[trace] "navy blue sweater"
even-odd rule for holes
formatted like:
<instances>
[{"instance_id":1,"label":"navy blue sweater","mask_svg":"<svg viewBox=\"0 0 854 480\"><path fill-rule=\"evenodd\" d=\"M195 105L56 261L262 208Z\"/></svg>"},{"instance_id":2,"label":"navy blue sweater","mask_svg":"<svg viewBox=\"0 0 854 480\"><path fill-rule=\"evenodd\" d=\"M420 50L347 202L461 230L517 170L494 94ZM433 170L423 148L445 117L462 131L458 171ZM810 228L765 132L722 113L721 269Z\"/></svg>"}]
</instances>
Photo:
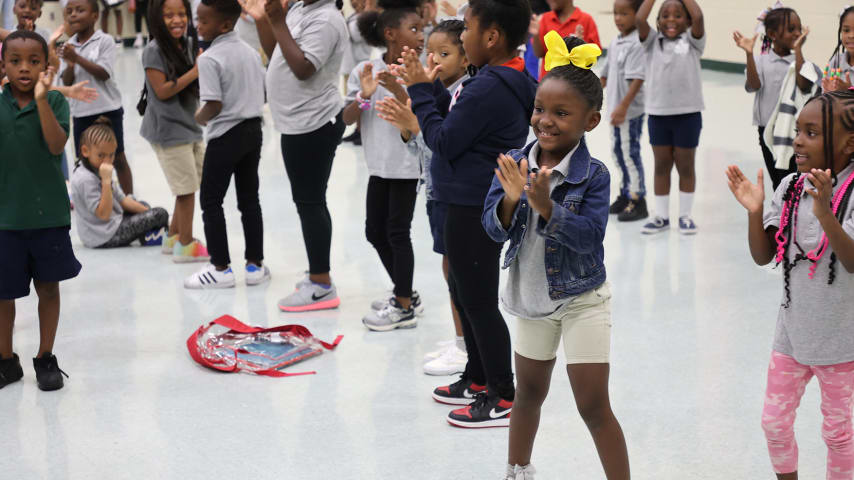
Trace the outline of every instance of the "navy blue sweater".
<instances>
[{"instance_id":1,"label":"navy blue sweater","mask_svg":"<svg viewBox=\"0 0 854 480\"><path fill-rule=\"evenodd\" d=\"M527 139L536 90L536 82L528 73L502 66L484 66L477 74L462 84L462 90L450 112L451 96L440 82L415 84L408 88L413 110L417 117L426 144L433 152L431 168L434 196L438 200L450 204L482 207L492 181L499 154L523 147Z\"/></svg>"}]
</instances>

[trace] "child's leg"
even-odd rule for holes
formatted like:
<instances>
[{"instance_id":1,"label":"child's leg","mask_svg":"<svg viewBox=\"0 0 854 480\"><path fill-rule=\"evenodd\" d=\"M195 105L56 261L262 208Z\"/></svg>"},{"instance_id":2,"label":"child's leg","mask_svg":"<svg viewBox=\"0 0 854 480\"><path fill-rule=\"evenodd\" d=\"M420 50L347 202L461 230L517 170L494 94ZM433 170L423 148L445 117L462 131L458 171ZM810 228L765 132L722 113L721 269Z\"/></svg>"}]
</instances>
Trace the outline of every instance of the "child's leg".
<instances>
[{"instance_id":1,"label":"child's leg","mask_svg":"<svg viewBox=\"0 0 854 480\"><path fill-rule=\"evenodd\" d=\"M191 194L176 196L175 206L173 216L172 224L169 235L177 234L182 245L189 245L193 240L193 228L195 200L195 193Z\"/></svg>"},{"instance_id":2,"label":"child's leg","mask_svg":"<svg viewBox=\"0 0 854 480\"><path fill-rule=\"evenodd\" d=\"M259 199L259 180L258 173L263 137L260 120L245 123L245 128L241 133L241 141L245 145L246 151L234 171L237 205L240 212L244 234L246 248L245 253L245 260L260 266L263 260L263 223L262 212Z\"/></svg>"},{"instance_id":3,"label":"child's leg","mask_svg":"<svg viewBox=\"0 0 854 480\"><path fill-rule=\"evenodd\" d=\"M854 476L854 429L852 425L852 402L854 395L854 361L843 364L813 367L813 371L818 379L822 394L821 408L824 418L822 429L822 435L828 448L827 465L827 480L851 480Z\"/></svg>"},{"instance_id":4,"label":"child's leg","mask_svg":"<svg viewBox=\"0 0 854 480\"><path fill-rule=\"evenodd\" d=\"M566 367L579 413L587 426L592 436L605 472L607 479L612 480L618 479L626 480L630 478L629 464L626 444L622 430L611 409L608 390L609 364L605 363L591 363L589 364L571 364Z\"/></svg>"},{"instance_id":5,"label":"child's leg","mask_svg":"<svg viewBox=\"0 0 854 480\"><path fill-rule=\"evenodd\" d=\"M655 200L654 211L656 216L669 220L669 197L671 181L671 172L675 162L673 146L652 146L653 150L655 163L654 170L654 186Z\"/></svg>"},{"instance_id":6,"label":"child's leg","mask_svg":"<svg viewBox=\"0 0 854 480\"><path fill-rule=\"evenodd\" d=\"M455 329L455 333L458 338L463 337L463 332L460 315L455 304L453 300L451 300L450 305L451 310ZM447 255L443 255L442 266L443 274L447 284L449 280L449 267Z\"/></svg>"},{"instance_id":7,"label":"child's leg","mask_svg":"<svg viewBox=\"0 0 854 480\"><path fill-rule=\"evenodd\" d=\"M365 232L366 239L375 249L389 277L394 281L394 258L387 229L389 211L391 207L389 203L390 195L390 181L376 176L370 176L366 196L366 209Z\"/></svg>"},{"instance_id":8,"label":"child's leg","mask_svg":"<svg viewBox=\"0 0 854 480\"><path fill-rule=\"evenodd\" d=\"M135 240L139 239L147 232L160 228L165 228L168 224L168 213L164 208L156 207L141 213L124 216L118 229L112 238L107 242L99 247L102 248L111 248L127 246Z\"/></svg>"},{"instance_id":9,"label":"child's leg","mask_svg":"<svg viewBox=\"0 0 854 480\"><path fill-rule=\"evenodd\" d=\"M630 142L631 138L629 132L629 122L624 122L623 124L611 127L612 149L612 156L621 173L620 194L623 198L628 198L631 175L628 162Z\"/></svg>"},{"instance_id":10,"label":"child's leg","mask_svg":"<svg viewBox=\"0 0 854 480\"><path fill-rule=\"evenodd\" d=\"M0 300L0 358L10 359L13 354L13 336L14 322L16 313L15 306L15 300Z\"/></svg>"},{"instance_id":11,"label":"child's leg","mask_svg":"<svg viewBox=\"0 0 854 480\"><path fill-rule=\"evenodd\" d=\"M629 160L626 164L628 175L628 188L631 198L635 199L644 198L646 194L645 178L645 174L641 156L640 140L642 135L644 119L644 114L633 119L625 121L628 125L629 145Z\"/></svg>"},{"instance_id":12,"label":"child's leg","mask_svg":"<svg viewBox=\"0 0 854 480\"><path fill-rule=\"evenodd\" d=\"M814 374L808 366L800 364L791 357L777 352L772 352L768 371L765 401L762 416L762 427L765 434L772 465L779 479L797 479L798 449L794 432L794 424L796 411L807 384Z\"/></svg>"},{"instance_id":13,"label":"child's leg","mask_svg":"<svg viewBox=\"0 0 854 480\"><path fill-rule=\"evenodd\" d=\"M111 10L115 13L114 14L116 21L116 30L118 38L122 38L123 34L123 18L122 13L120 8L116 7Z\"/></svg>"},{"instance_id":14,"label":"child's leg","mask_svg":"<svg viewBox=\"0 0 854 480\"><path fill-rule=\"evenodd\" d=\"M102 7L101 26L101 30L106 33L108 32L108 22L110 10L111 10L107 3L102 0Z\"/></svg>"},{"instance_id":15,"label":"child's leg","mask_svg":"<svg viewBox=\"0 0 854 480\"><path fill-rule=\"evenodd\" d=\"M394 295L404 308L409 308L411 302L414 267L414 255L410 233L417 195L417 187L419 180L392 180L389 186L388 213L386 231L393 256L393 269Z\"/></svg>"},{"instance_id":16,"label":"child's leg","mask_svg":"<svg viewBox=\"0 0 854 480\"><path fill-rule=\"evenodd\" d=\"M452 304L459 314L460 318L460 325L463 335L464 341L468 355L467 362L464 370L463 377L472 380L475 384L483 386L487 385L487 378L481 355L469 317L467 316L460 300L455 277L451 271L448 280Z\"/></svg>"},{"instance_id":17,"label":"child's leg","mask_svg":"<svg viewBox=\"0 0 854 480\"><path fill-rule=\"evenodd\" d=\"M42 282L34 279L34 285L39 301L38 306L40 333L40 343L37 357L41 357L45 352L52 352L58 326L60 307L60 295L58 282Z\"/></svg>"},{"instance_id":18,"label":"child's leg","mask_svg":"<svg viewBox=\"0 0 854 480\"><path fill-rule=\"evenodd\" d=\"M696 184L695 169L695 159L696 149L688 149L677 147L675 149L676 168L679 174L679 185L680 195L679 218L691 217Z\"/></svg>"},{"instance_id":19,"label":"child's leg","mask_svg":"<svg viewBox=\"0 0 854 480\"><path fill-rule=\"evenodd\" d=\"M508 455L508 464L513 465L525 466L530 464L535 439L539 424L542 404L545 400L549 390L555 359L544 361L527 358L516 352L515 359L517 385L512 414L510 418L510 425Z\"/></svg>"},{"instance_id":20,"label":"child's leg","mask_svg":"<svg viewBox=\"0 0 854 480\"><path fill-rule=\"evenodd\" d=\"M211 263L220 270L225 270L230 263L230 259L225 218L223 208L223 201L228 189L235 166L240 154L242 139L237 135L232 134L238 130L239 125L234 127L222 136L210 140L204 162L200 192L200 203L208 252L211 257Z\"/></svg>"}]
</instances>

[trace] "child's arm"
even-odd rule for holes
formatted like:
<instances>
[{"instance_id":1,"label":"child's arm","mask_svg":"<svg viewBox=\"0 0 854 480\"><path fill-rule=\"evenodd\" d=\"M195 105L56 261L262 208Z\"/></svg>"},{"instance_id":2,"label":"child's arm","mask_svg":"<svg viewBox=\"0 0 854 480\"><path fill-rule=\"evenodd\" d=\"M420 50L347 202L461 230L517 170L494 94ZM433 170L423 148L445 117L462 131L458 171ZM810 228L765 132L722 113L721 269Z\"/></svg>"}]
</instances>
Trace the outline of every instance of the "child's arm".
<instances>
[{"instance_id":1,"label":"child's arm","mask_svg":"<svg viewBox=\"0 0 854 480\"><path fill-rule=\"evenodd\" d=\"M510 229L518 206L527 181L528 163L527 159L522 159L518 165L513 158L505 154L501 154L498 159L498 168L494 169L495 175L495 179L499 182L504 193L499 202L495 203L495 214L500 221L500 225L506 233Z\"/></svg>"},{"instance_id":2,"label":"child's arm","mask_svg":"<svg viewBox=\"0 0 854 480\"><path fill-rule=\"evenodd\" d=\"M543 39L544 32L542 32L542 15L534 15L529 26L529 32L531 35L531 42L535 55L539 58L545 57L546 50Z\"/></svg>"},{"instance_id":3,"label":"child's arm","mask_svg":"<svg viewBox=\"0 0 854 480\"><path fill-rule=\"evenodd\" d=\"M313 42L304 42L305 46L315 42L318 46L311 52L304 51L293 37L286 21L289 5L279 0L265 0L263 7L274 41L270 42L270 35L266 30L262 33L259 27L259 35L266 52L269 47L271 56L276 44L280 47L283 57L298 80L307 80L316 72L318 67L326 63L327 59L331 56L336 45L321 41ZM314 35L318 36L324 40L328 40L330 31L325 23L315 22L303 30L303 38ZM256 21L256 25L264 22Z\"/></svg>"},{"instance_id":4,"label":"child's arm","mask_svg":"<svg viewBox=\"0 0 854 480\"><path fill-rule=\"evenodd\" d=\"M625 122L628 109L643 86L644 80L642 79L632 79L629 89L626 95L611 115L611 121L612 125L617 126L621 125Z\"/></svg>"},{"instance_id":5,"label":"child's arm","mask_svg":"<svg viewBox=\"0 0 854 480\"><path fill-rule=\"evenodd\" d=\"M103 67L93 62L86 58L79 55L73 45L65 44L62 49L62 57L69 63L69 67L65 71L72 70L71 82L66 80L66 73L63 73L63 80L68 86L73 82L73 64L77 64L92 75L99 81L107 81L110 77L110 73ZM113 44L113 50L115 47Z\"/></svg>"},{"instance_id":6,"label":"child's arm","mask_svg":"<svg viewBox=\"0 0 854 480\"><path fill-rule=\"evenodd\" d=\"M54 155L60 155L63 151L68 138L67 132L62 127L56 117L47 99L47 94L51 87L56 72L50 67L48 70L39 74L39 79L35 86L35 90L34 95L39 116L42 132L48 147L49 152Z\"/></svg>"},{"instance_id":7,"label":"child's arm","mask_svg":"<svg viewBox=\"0 0 854 480\"><path fill-rule=\"evenodd\" d=\"M651 12L655 2L655 0L644 0L644 1L638 10L635 17L636 23L636 27L638 31L640 41L644 42L647 38L651 30L651 28L647 20Z\"/></svg>"},{"instance_id":8,"label":"child's arm","mask_svg":"<svg viewBox=\"0 0 854 480\"><path fill-rule=\"evenodd\" d=\"M126 196L119 202L124 211L134 214L141 213L150 209L146 206L130 197Z\"/></svg>"},{"instance_id":9,"label":"child's arm","mask_svg":"<svg viewBox=\"0 0 854 480\"><path fill-rule=\"evenodd\" d=\"M751 255L757 265L765 265L771 262L774 257L775 251L774 237L778 228L771 227L766 230L764 226L764 193L763 172L760 168L757 177L757 184L751 183L736 165L727 168L728 185L735 198L748 210L748 242Z\"/></svg>"},{"instance_id":10,"label":"child's arm","mask_svg":"<svg viewBox=\"0 0 854 480\"><path fill-rule=\"evenodd\" d=\"M733 34L733 38L737 46L746 52L746 82L745 87L748 92L755 92L761 88L761 82L753 52L758 33L752 37L746 37L736 30Z\"/></svg>"},{"instance_id":11,"label":"child's arm","mask_svg":"<svg viewBox=\"0 0 854 480\"><path fill-rule=\"evenodd\" d=\"M75 63L70 60L70 53L66 53L73 51L74 47L66 43L58 51L59 55L66 63L66 68L60 73L62 82L64 85L69 86L73 84L75 80L75 74L74 69Z\"/></svg>"},{"instance_id":12,"label":"child's arm","mask_svg":"<svg viewBox=\"0 0 854 480\"><path fill-rule=\"evenodd\" d=\"M691 31L693 38L698 39L702 38L705 33L703 13L696 0L682 0L691 17Z\"/></svg>"},{"instance_id":13,"label":"child's arm","mask_svg":"<svg viewBox=\"0 0 854 480\"><path fill-rule=\"evenodd\" d=\"M198 64L175 80L168 81L164 72L151 68L146 69L146 76L157 98L163 102L177 95L198 79Z\"/></svg>"},{"instance_id":14,"label":"child's arm","mask_svg":"<svg viewBox=\"0 0 854 480\"><path fill-rule=\"evenodd\" d=\"M848 273L854 273L854 239L848 235L834 214L830 207L833 194L832 189L832 178L829 170L824 170L813 169L808 178L815 188L805 190L813 199L813 213L819 221L837 258L844 267Z\"/></svg>"},{"instance_id":15,"label":"child's arm","mask_svg":"<svg viewBox=\"0 0 854 480\"><path fill-rule=\"evenodd\" d=\"M218 101L206 101L202 107L196 112L195 119L199 125L206 126L209 121L217 116L222 110L222 102Z\"/></svg>"},{"instance_id":16,"label":"child's arm","mask_svg":"<svg viewBox=\"0 0 854 480\"><path fill-rule=\"evenodd\" d=\"M804 27L801 36L794 42L795 62L795 70L797 74L796 81L798 88L804 93L809 93L812 88L813 83L801 74L801 70L805 62L805 59L803 55L802 48L810 31L808 27Z\"/></svg>"},{"instance_id":17,"label":"child's arm","mask_svg":"<svg viewBox=\"0 0 854 480\"><path fill-rule=\"evenodd\" d=\"M113 167L112 163L104 162L100 166L98 171L101 182L101 194L100 199L95 211L96 217L103 221L109 221L112 212L113 202L113 190L112 185Z\"/></svg>"},{"instance_id":18,"label":"child's arm","mask_svg":"<svg viewBox=\"0 0 854 480\"><path fill-rule=\"evenodd\" d=\"M378 86L378 82L376 77L373 72L373 64L368 61L361 70L352 72L348 79L347 94L347 98L354 98L357 92L360 97L365 100L370 100L376 91ZM359 102L354 99L345 108L342 115L343 121L348 125L355 123L360 117L362 112Z\"/></svg>"},{"instance_id":19,"label":"child's arm","mask_svg":"<svg viewBox=\"0 0 854 480\"><path fill-rule=\"evenodd\" d=\"M86 86L89 80L77 83L71 86L62 86L52 85L50 89L57 91L67 98L78 100L88 103L92 102L98 98L98 94L97 90Z\"/></svg>"}]
</instances>

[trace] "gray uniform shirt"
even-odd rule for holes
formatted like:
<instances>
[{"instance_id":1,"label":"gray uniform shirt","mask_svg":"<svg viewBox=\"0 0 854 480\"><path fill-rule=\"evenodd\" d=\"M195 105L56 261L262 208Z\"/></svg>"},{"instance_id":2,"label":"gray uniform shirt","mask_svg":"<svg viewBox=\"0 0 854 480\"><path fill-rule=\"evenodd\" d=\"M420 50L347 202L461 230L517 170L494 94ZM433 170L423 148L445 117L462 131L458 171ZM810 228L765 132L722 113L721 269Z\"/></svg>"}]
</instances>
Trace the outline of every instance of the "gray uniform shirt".
<instances>
[{"instance_id":1,"label":"gray uniform shirt","mask_svg":"<svg viewBox=\"0 0 854 480\"><path fill-rule=\"evenodd\" d=\"M371 98L371 109L361 112L361 133L367 167L370 175L388 179L417 179L421 177L421 164L419 158L401 141L400 132L396 127L379 117L375 108L377 101L394 95L380 84ZM372 64L374 75L389 69L382 59L375 59L360 63L355 67L348 78L347 87L347 103L353 102L361 88L359 74L368 63Z\"/></svg>"},{"instance_id":2,"label":"gray uniform shirt","mask_svg":"<svg viewBox=\"0 0 854 480\"><path fill-rule=\"evenodd\" d=\"M753 55L761 85L759 89L755 90L745 85L746 92L755 92L755 96L753 112L753 125L765 127L772 115L779 99L782 86L790 66L795 60L794 54L781 57L772 51L765 54Z\"/></svg>"},{"instance_id":3,"label":"gray uniform shirt","mask_svg":"<svg viewBox=\"0 0 854 480\"><path fill-rule=\"evenodd\" d=\"M645 80L647 63L646 56L646 51L639 42L637 30L625 36L620 35L612 41L605 60L606 64L603 69L603 77L608 78L607 89L607 107L609 112L613 112L628 94L629 88L633 80ZM630 120L644 114L644 88L642 88L631 103L627 112L626 119Z\"/></svg>"},{"instance_id":4,"label":"gray uniform shirt","mask_svg":"<svg viewBox=\"0 0 854 480\"><path fill-rule=\"evenodd\" d=\"M68 99L72 117L85 117L117 110L122 107L122 101L121 94L115 81L114 66L117 50L114 38L97 29L92 36L85 42L81 44L76 34L69 39L67 43L75 46L77 54L101 67L108 73L109 77L106 81L101 81L77 64L73 67L75 76L74 84L89 80L88 87L96 89L99 97L90 103L72 99Z\"/></svg>"},{"instance_id":5,"label":"gray uniform shirt","mask_svg":"<svg viewBox=\"0 0 854 480\"><path fill-rule=\"evenodd\" d=\"M854 274L849 274L838 260L835 265L835 278L832 284L827 284L832 248L828 248L819 261L813 280L808 277L811 261L800 260L790 271L790 283L791 301L788 308L781 307L779 311L773 349L780 353L794 357L799 363L809 365L828 365L854 361L854 294ZM813 250L819 243L823 232L819 222L813 214L813 198L806 194L800 200L797 215L797 241L806 252ZM764 217L764 228L779 227L784 194L794 175L789 175L780 184ZM849 201L841 224L848 235L854 237L854 201ZM837 185L833 188L834 194L854 171L854 164L850 164L838 176ZM790 243L787 253L791 262L799 251ZM805 180L805 189L812 188L810 181ZM786 302L784 293L781 303Z\"/></svg>"},{"instance_id":6,"label":"gray uniform shirt","mask_svg":"<svg viewBox=\"0 0 854 480\"><path fill-rule=\"evenodd\" d=\"M146 75L145 83L148 97L148 101L140 132L141 136L151 143L166 147L191 143L202 140L202 130L195 120L194 115L199 105L198 99L185 100L182 104L181 95L176 95L164 101L158 99ZM156 40L152 40L145 48L142 53L143 68L157 70L166 74L167 70L166 64Z\"/></svg>"},{"instance_id":7,"label":"gray uniform shirt","mask_svg":"<svg viewBox=\"0 0 854 480\"><path fill-rule=\"evenodd\" d=\"M207 123L207 135L209 140L220 137L233 127L245 120L262 117L262 110L264 103L264 72L259 54L239 38L236 32L232 31L216 38L208 49L197 60L199 68L200 100L204 102L211 101L218 101L222 103L222 111Z\"/></svg>"},{"instance_id":8,"label":"gray uniform shirt","mask_svg":"<svg viewBox=\"0 0 854 480\"><path fill-rule=\"evenodd\" d=\"M320 0L307 6L302 2L295 3L287 13L286 22L294 39L309 61L315 66L316 72L306 80L300 80L294 75L282 53L280 46L276 46L267 71L268 98L275 128L280 133L294 135L315 131L335 118L344 105L339 90L339 74L345 51L349 46L346 22L331 0Z\"/></svg>"},{"instance_id":9,"label":"gray uniform shirt","mask_svg":"<svg viewBox=\"0 0 854 480\"><path fill-rule=\"evenodd\" d=\"M100 202L101 196L101 178L81 165L73 171L71 178L71 197L75 207L73 211L76 219L75 225L79 238L84 245L91 248L99 247L107 242L114 236L120 225L123 217L123 209L120 202L126 197L115 181L112 182L113 203L110 218L105 221L98 218L95 212Z\"/></svg>"},{"instance_id":10,"label":"gray uniform shirt","mask_svg":"<svg viewBox=\"0 0 854 480\"><path fill-rule=\"evenodd\" d=\"M698 39L694 38L689 29L674 39L669 39L655 30L651 30L643 45L647 53L648 68L644 88L646 92L645 102L647 115L679 115L704 111L700 60L706 44L706 35Z\"/></svg>"},{"instance_id":11,"label":"gray uniform shirt","mask_svg":"<svg viewBox=\"0 0 854 480\"><path fill-rule=\"evenodd\" d=\"M525 234L514 261L509 268L508 277L501 299L504 308L514 316L529 319L543 319L554 313L564 305L572 301L573 297L556 300L550 299L545 263L545 237L537 232L536 226L540 216L533 208L529 208ZM562 182L568 173L570 160L579 145L575 146L551 172L550 193ZM535 144L528 155L529 169L538 168L537 158L540 150L539 145Z\"/></svg>"}]
</instances>

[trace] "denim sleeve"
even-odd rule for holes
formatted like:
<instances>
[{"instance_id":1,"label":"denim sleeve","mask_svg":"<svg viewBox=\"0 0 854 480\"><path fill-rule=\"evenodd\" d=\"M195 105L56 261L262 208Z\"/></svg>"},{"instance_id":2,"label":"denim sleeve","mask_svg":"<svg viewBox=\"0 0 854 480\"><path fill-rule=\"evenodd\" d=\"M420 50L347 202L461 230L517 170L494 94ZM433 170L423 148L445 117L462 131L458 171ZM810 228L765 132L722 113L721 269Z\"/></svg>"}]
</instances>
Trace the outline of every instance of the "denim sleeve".
<instances>
[{"instance_id":1,"label":"denim sleeve","mask_svg":"<svg viewBox=\"0 0 854 480\"><path fill-rule=\"evenodd\" d=\"M509 228L505 230L501 223L497 211L505 195L503 188L498 178L494 176L490 189L485 200L484 209L482 216L482 224L486 232L491 239L500 243L506 242L510 238L512 233L518 226L518 219L521 206L522 200L518 202L512 218L511 224Z\"/></svg>"},{"instance_id":2,"label":"denim sleeve","mask_svg":"<svg viewBox=\"0 0 854 480\"><path fill-rule=\"evenodd\" d=\"M551 217L547 224L541 216L537 226L537 233L560 244L578 253L586 254L594 252L603 242L609 214L610 176L608 171L601 165L598 171L590 181L582 202L577 212L573 212L558 203L554 204Z\"/></svg>"}]
</instances>

